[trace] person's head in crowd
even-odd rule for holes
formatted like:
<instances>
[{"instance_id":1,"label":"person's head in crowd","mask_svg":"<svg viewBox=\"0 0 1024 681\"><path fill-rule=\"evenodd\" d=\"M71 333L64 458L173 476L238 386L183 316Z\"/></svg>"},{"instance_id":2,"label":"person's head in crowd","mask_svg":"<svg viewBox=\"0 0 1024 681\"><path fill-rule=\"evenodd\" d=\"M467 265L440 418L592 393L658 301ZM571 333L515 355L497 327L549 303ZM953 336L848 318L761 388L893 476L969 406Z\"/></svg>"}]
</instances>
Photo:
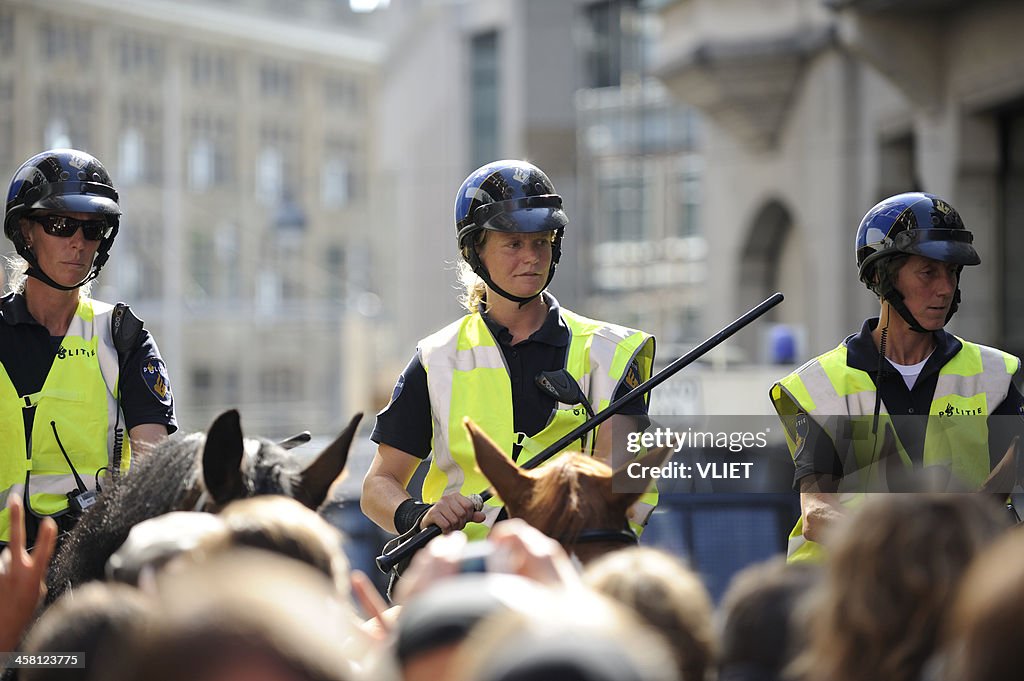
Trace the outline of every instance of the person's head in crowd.
<instances>
[{"instance_id":1,"label":"person's head in crowd","mask_svg":"<svg viewBox=\"0 0 1024 681\"><path fill-rule=\"evenodd\" d=\"M717 615L718 649L718 681L769 681L781 679L794 654L803 643L801 618L804 613L806 597L814 587L822 571L822 565L808 562L788 564L782 557L749 566L734 576L720 603Z\"/></svg>"},{"instance_id":2,"label":"person's head in crowd","mask_svg":"<svg viewBox=\"0 0 1024 681\"><path fill-rule=\"evenodd\" d=\"M1024 534L1018 528L979 555L964 577L946 623L943 649L941 657L942 681L1001 681L1016 677L1020 670L1024 637Z\"/></svg>"},{"instance_id":3,"label":"person's head in crowd","mask_svg":"<svg viewBox=\"0 0 1024 681\"><path fill-rule=\"evenodd\" d=\"M595 592L585 589L551 590L548 600L525 609L508 610L490 617L473 630L456 657L452 678L459 681L680 681L680 676L673 655L666 642L625 607Z\"/></svg>"},{"instance_id":4,"label":"person's head in crowd","mask_svg":"<svg viewBox=\"0 0 1024 681\"><path fill-rule=\"evenodd\" d=\"M808 618L809 637L807 654L796 661L796 671L810 681L916 681L935 647L940 625L962 576L974 556L1007 527L1003 509L981 494L872 494L837 535L820 590Z\"/></svg>"},{"instance_id":5,"label":"person's head in crowd","mask_svg":"<svg viewBox=\"0 0 1024 681\"><path fill-rule=\"evenodd\" d=\"M106 576L108 580L138 586L142 575L146 573L154 574L175 557L192 550L205 538L224 531L224 524L220 517L212 514L177 511L158 516L136 524L130 531L127 538L120 548L111 555L106 564Z\"/></svg>"},{"instance_id":6,"label":"person's head in crowd","mask_svg":"<svg viewBox=\"0 0 1024 681\"><path fill-rule=\"evenodd\" d=\"M44 612L28 633L22 647L22 653L33 655L74 653L83 657L71 667L28 667L20 670L19 680L24 681L73 681L102 680L118 662L125 639L146 629L153 613L153 601L144 593L128 585L100 582L90 582L76 589L73 594L60 599Z\"/></svg>"},{"instance_id":7,"label":"person's head in crowd","mask_svg":"<svg viewBox=\"0 0 1024 681\"><path fill-rule=\"evenodd\" d=\"M584 580L590 587L628 607L654 630L662 634L671 647L683 681L702 681L714 655L714 642L712 618L713 608L710 597L699 576L678 559L662 551L649 548L630 548L608 554L587 566L584 572Z\"/></svg>"},{"instance_id":8,"label":"person's head in crowd","mask_svg":"<svg viewBox=\"0 0 1024 681\"><path fill-rule=\"evenodd\" d=\"M342 592L349 593L349 565L342 548L342 534L315 512L292 498L276 495L265 495L234 501L224 508L219 514L226 531L211 535L201 543L201 550L208 552L240 547L268 550L308 564L330 578Z\"/></svg>"},{"instance_id":9,"label":"person's head in crowd","mask_svg":"<svg viewBox=\"0 0 1024 681\"><path fill-rule=\"evenodd\" d=\"M310 566L264 550L236 549L219 552L214 555L193 554L192 560L175 560L174 568L160 572L153 583L159 616L148 631L137 638L125 652L126 662L120 681L349 681L355 677L360 661L356 652L369 648L352 622L350 608L338 593L333 581Z\"/></svg>"},{"instance_id":10,"label":"person's head in crowd","mask_svg":"<svg viewBox=\"0 0 1024 681\"><path fill-rule=\"evenodd\" d=\"M402 681L430 681L449 678L452 671L452 661L459 647L477 625L492 615L511 609L527 608L546 599L548 590L536 582L516 575L495 573L468 573L445 579L416 597L403 607L397 621L393 642L393 652L401 671Z\"/></svg>"}]
</instances>

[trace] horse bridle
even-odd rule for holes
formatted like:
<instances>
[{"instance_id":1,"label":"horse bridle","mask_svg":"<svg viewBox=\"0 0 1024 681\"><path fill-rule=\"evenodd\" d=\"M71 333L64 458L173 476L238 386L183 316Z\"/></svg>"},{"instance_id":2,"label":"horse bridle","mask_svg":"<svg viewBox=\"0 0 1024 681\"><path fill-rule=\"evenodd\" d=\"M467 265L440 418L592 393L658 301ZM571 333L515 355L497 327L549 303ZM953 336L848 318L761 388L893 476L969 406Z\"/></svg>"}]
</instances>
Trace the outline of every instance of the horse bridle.
<instances>
[{"instance_id":1,"label":"horse bridle","mask_svg":"<svg viewBox=\"0 0 1024 681\"><path fill-rule=\"evenodd\" d=\"M605 542L638 545L638 537L632 530L627 527L625 528L616 530L612 529L585 529L578 533L575 537L563 539L559 538L559 542L568 547L579 544Z\"/></svg>"}]
</instances>

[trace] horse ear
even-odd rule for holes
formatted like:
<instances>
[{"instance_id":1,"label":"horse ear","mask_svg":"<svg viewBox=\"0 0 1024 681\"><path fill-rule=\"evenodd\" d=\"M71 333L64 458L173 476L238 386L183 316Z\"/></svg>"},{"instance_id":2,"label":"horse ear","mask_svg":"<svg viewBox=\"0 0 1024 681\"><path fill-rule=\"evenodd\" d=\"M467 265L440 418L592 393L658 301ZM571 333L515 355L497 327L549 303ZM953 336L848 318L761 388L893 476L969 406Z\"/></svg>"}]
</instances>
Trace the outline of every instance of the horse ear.
<instances>
[{"instance_id":1,"label":"horse ear","mask_svg":"<svg viewBox=\"0 0 1024 681\"><path fill-rule=\"evenodd\" d=\"M219 505L246 495L240 468L244 451L244 445L238 410L229 410L218 416L208 431L202 457L203 481L207 490Z\"/></svg>"},{"instance_id":2,"label":"horse ear","mask_svg":"<svg viewBox=\"0 0 1024 681\"><path fill-rule=\"evenodd\" d=\"M671 447L660 447L649 452L639 459L627 462L614 471L605 489L605 495L611 507L620 508L623 513L647 491L653 479L649 472L653 469L664 466L674 451ZM633 464L640 465L638 470Z\"/></svg>"},{"instance_id":3,"label":"horse ear","mask_svg":"<svg viewBox=\"0 0 1024 681\"><path fill-rule=\"evenodd\" d=\"M462 423L470 434L478 467L509 509L521 508L522 504L532 493L534 479L524 471L467 416Z\"/></svg>"},{"instance_id":4,"label":"horse ear","mask_svg":"<svg viewBox=\"0 0 1024 681\"><path fill-rule=\"evenodd\" d=\"M360 412L355 414L341 434L317 456L315 460L298 475L298 483L294 491L294 498L313 510L317 509L324 501L331 486L343 471L347 462L350 447L363 414Z\"/></svg>"}]
</instances>

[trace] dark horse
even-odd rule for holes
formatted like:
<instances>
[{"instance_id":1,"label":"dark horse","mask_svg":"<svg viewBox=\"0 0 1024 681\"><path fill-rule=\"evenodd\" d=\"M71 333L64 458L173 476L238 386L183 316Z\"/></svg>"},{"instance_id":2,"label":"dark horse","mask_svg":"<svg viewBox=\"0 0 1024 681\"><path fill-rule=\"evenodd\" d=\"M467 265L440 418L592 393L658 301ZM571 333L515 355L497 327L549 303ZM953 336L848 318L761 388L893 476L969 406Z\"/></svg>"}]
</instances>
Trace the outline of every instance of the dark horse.
<instances>
[{"instance_id":1,"label":"dark horse","mask_svg":"<svg viewBox=\"0 0 1024 681\"><path fill-rule=\"evenodd\" d=\"M568 553L575 556L584 564L601 555L637 542L636 536L628 529L627 514L628 508L643 495L651 479L650 470L663 465L673 450L666 448L652 451L634 463L639 466L631 469L637 479L627 476L627 464L616 470L591 456L579 453L565 453L537 468L527 470L520 467L472 421L467 418L465 425L471 436L478 467L503 501L510 517L519 517L562 544Z\"/></svg>"},{"instance_id":2,"label":"dark horse","mask_svg":"<svg viewBox=\"0 0 1024 681\"><path fill-rule=\"evenodd\" d=\"M335 441L303 468L284 447L263 439L248 439L243 436L238 411L230 410L218 416L207 433L196 433L168 438L132 463L131 472L100 494L98 502L88 509L74 528L65 538L49 571L47 603L51 603L70 587L92 580L103 579L106 561L122 544L135 524L171 511L189 510L215 512L232 500L264 494L280 494L292 497L314 510L322 504L331 486L344 468L352 440L362 414L357 414Z\"/></svg>"}]
</instances>

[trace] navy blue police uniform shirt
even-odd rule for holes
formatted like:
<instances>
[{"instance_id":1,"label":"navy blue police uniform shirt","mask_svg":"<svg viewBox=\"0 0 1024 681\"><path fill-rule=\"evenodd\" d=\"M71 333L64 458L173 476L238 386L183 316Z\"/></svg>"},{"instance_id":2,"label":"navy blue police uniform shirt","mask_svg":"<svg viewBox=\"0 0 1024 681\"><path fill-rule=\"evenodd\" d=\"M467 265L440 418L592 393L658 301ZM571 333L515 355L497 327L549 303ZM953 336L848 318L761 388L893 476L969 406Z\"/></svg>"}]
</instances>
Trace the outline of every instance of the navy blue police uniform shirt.
<instances>
[{"instance_id":1,"label":"navy blue police uniform shirt","mask_svg":"<svg viewBox=\"0 0 1024 681\"><path fill-rule=\"evenodd\" d=\"M542 371L556 371L564 368L571 334L559 314L560 307L552 295L544 293L549 310L541 327L527 339L514 345L509 331L486 315L482 316L490 332L498 342L508 368L511 383L514 429L532 437L546 426L556 405L555 399L539 389L533 380ZM426 372L415 354L397 381L390 403L377 416L371 440L379 444L385 444L422 459L431 453L433 432ZM641 427L647 426L647 405L642 396L625 405L619 413L640 417ZM616 398L623 396L640 380L638 367L635 360L627 376L616 392ZM517 446L514 455L517 459L519 452Z\"/></svg>"},{"instance_id":2,"label":"navy blue police uniform shirt","mask_svg":"<svg viewBox=\"0 0 1024 681\"><path fill-rule=\"evenodd\" d=\"M51 336L47 328L36 321L29 312L23 294L11 294L0 298L0 360L19 395L31 394L41 390L57 354L62 338ZM177 430L173 406L173 398L165 367L156 344L148 330L142 329L137 347L128 355L126 365L120 376L119 383L126 432L141 424L162 424L171 434ZM26 432L30 432L33 410L25 410Z\"/></svg>"},{"instance_id":3,"label":"navy blue police uniform shirt","mask_svg":"<svg viewBox=\"0 0 1024 681\"><path fill-rule=\"evenodd\" d=\"M876 384L876 389L889 414L898 438L916 468L923 466L925 431L940 369L960 351L962 344L955 336L943 330L932 332L937 345L922 369L912 389L908 389L901 375L887 359L883 362L881 385L877 377L879 353L871 334L878 324L878 318L872 318L865 321L859 333L851 335L844 342L847 347L847 366L866 372ZM844 464L831 439L814 420L802 414L798 416L798 444L795 459L794 488L799 489L800 480L807 475L820 474L841 478L844 473ZM1005 399L988 415L990 468L1001 460L1014 436L1024 432L1024 398L1014 383L1019 377L1015 376ZM885 437L881 430L877 436Z\"/></svg>"}]
</instances>

